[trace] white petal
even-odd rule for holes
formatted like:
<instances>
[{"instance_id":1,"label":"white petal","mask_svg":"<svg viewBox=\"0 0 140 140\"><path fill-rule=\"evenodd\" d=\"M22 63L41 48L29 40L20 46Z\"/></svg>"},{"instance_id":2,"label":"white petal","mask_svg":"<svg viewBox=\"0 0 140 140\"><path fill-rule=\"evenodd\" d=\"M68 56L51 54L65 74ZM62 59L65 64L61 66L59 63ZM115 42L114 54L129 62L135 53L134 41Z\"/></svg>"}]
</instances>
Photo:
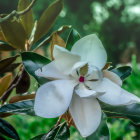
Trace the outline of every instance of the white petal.
<instances>
[{"instance_id":1,"label":"white petal","mask_svg":"<svg viewBox=\"0 0 140 140\"><path fill-rule=\"evenodd\" d=\"M81 97L89 97L90 96L95 97L95 98L100 96L104 94L104 92L100 92L100 93L93 90L89 90L87 87L86 88L84 84L80 83L75 89L76 94L80 96Z\"/></svg>"},{"instance_id":2,"label":"white petal","mask_svg":"<svg viewBox=\"0 0 140 140\"><path fill-rule=\"evenodd\" d=\"M53 78L53 80L56 79L65 79L69 78L65 75L60 71L59 71L55 65L55 62L54 61L46 65L40 69L39 68L36 72L35 70L35 73L37 76L47 78L52 80Z\"/></svg>"},{"instance_id":3,"label":"white petal","mask_svg":"<svg viewBox=\"0 0 140 140\"><path fill-rule=\"evenodd\" d=\"M106 91L103 89L97 88L100 84L102 81L100 80L96 81L85 81L85 85L89 87L91 89L95 91L100 93L104 93Z\"/></svg>"},{"instance_id":4,"label":"white petal","mask_svg":"<svg viewBox=\"0 0 140 140\"><path fill-rule=\"evenodd\" d=\"M67 80L57 80L55 81L49 82L41 86L38 90L36 94L35 101L34 109L36 114L39 116L46 118L54 118L59 116L63 114L68 108L69 104L70 104L73 93L73 91L75 84L73 81Z\"/></svg>"},{"instance_id":5,"label":"white petal","mask_svg":"<svg viewBox=\"0 0 140 140\"><path fill-rule=\"evenodd\" d=\"M96 87L97 86L100 84L100 81L101 83L103 78L102 73L97 67L93 66L89 66L89 68L88 75L86 75L85 80L85 85L89 87L91 89L99 93L97 94L99 95L101 95L105 92L101 90L97 90Z\"/></svg>"},{"instance_id":6,"label":"white petal","mask_svg":"<svg viewBox=\"0 0 140 140\"><path fill-rule=\"evenodd\" d=\"M102 69L106 63L107 59L107 55L105 50L101 42L95 34L91 34L91 35L86 36L77 41L72 48L71 52L75 53L81 56L81 61L88 61L88 63L93 65L99 68L100 69Z\"/></svg>"},{"instance_id":7,"label":"white petal","mask_svg":"<svg viewBox=\"0 0 140 140\"><path fill-rule=\"evenodd\" d=\"M70 73L72 68L75 63L80 61L81 57L80 59L80 56L70 52L64 48L57 45L55 45L53 52L53 54L57 68L63 73L65 74L69 74Z\"/></svg>"},{"instance_id":8,"label":"white petal","mask_svg":"<svg viewBox=\"0 0 140 140\"><path fill-rule=\"evenodd\" d=\"M118 75L113 72L106 70L103 71L103 76L109 79L113 82L120 86L122 86L122 81Z\"/></svg>"},{"instance_id":9,"label":"white petal","mask_svg":"<svg viewBox=\"0 0 140 140\"><path fill-rule=\"evenodd\" d=\"M86 76L85 80L87 81L90 80L88 81L96 80L100 80L98 81L102 80L102 73L97 67L93 66L90 65L88 68L88 74Z\"/></svg>"},{"instance_id":10,"label":"white petal","mask_svg":"<svg viewBox=\"0 0 140 140\"><path fill-rule=\"evenodd\" d=\"M108 104L115 105L126 105L134 103L136 103L140 102L140 98L139 98L133 94L130 93L123 89L119 86L113 82L106 78L104 78L102 82L97 88L101 90L104 90L105 92L106 93L98 98L98 99Z\"/></svg>"},{"instance_id":11,"label":"white petal","mask_svg":"<svg viewBox=\"0 0 140 140\"><path fill-rule=\"evenodd\" d=\"M70 103L70 107L69 109L76 126L80 133L83 137L86 137L90 135L94 132L95 132L99 125L101 120L101 109L99 104L97 100L93 98L89 97L91 98L80 98L78 95L74 94L72 100L71 105Z\"/></svg>"}]
</instances>

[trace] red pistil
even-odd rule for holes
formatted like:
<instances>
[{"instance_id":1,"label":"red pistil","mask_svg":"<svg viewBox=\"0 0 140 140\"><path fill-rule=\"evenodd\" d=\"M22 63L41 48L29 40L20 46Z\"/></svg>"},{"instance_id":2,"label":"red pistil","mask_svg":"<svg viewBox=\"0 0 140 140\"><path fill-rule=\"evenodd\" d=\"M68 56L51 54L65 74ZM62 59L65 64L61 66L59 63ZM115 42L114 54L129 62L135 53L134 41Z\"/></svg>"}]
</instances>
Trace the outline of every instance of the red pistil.
<instances>
[{"instance_id":1,"label":"red pistil","mask_svg":"<svg viewBox=\"0 0 140 140\"><path fill-rule=\"evenodd\" d=\"M79 81L80 82L84 82L85 80L86 79L82 76L80 76Z\"/></svg>"}]
</instances>

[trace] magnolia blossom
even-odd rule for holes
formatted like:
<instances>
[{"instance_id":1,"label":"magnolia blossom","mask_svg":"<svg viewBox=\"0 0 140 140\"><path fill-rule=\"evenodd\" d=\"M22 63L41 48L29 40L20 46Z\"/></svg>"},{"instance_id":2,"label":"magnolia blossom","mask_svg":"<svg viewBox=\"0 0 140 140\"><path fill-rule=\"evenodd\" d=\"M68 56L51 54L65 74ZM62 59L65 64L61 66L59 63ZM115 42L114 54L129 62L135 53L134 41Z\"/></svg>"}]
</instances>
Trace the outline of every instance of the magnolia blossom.
<instances>
[{"instance_id":1,"label":"magnolia blossom","mask_svg":"<svg viewBox=\"0 0 140 140\"><path fill-rule=\"evenodd\" d=\"M68 109L70 113L78 130L83 137L86 137L90 135L95 132L98 127L100 123L102 114L100 105L98 101L99 100L108 104L113 105L128 105L128 104L140 102L140 99L136 96L132 94L121 88L122 82L120 78L114 73L107 70L103 70L104 67L107 61L107 55L105 50L101 42L95 34L90 35L86 36L79 40L75 43L70 51L62 47L55 45L53 52L54 61L34 72L38 76L46 78L51 80L50 82L46 83L40 87L37 91L35 99L35 103L34 108L37 115L42 117L49 118L53 118L63 115Z\"/></svg>"}]
</instances>

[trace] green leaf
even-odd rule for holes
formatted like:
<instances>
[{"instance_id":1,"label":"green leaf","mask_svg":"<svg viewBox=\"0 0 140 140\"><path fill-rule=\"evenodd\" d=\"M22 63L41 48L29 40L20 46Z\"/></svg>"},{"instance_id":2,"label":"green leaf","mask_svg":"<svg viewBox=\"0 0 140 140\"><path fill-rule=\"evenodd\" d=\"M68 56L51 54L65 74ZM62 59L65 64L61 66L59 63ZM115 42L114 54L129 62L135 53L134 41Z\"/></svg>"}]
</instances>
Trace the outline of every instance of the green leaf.
<instances>
[{"instance_id":1,"label":"green leaf","mask_svg":"<svg viewBox=\"0 0 140 140\"><path fill-rule=\"evenodd\" d=\"M23 27L22 26L17 20L13 19L14 20L8 20L0 24L1 26L1 28L5 37L8 42L8 43L12 45L12 47L22 50L24 50L25 46L25 42L27 38L27 36L25 32Z\"/></svg>"},{"instance_id":2,"label":"green leaf","mask_svg":"<svg viewBox=\"0 0 140 140\"><path fill-rule=\"evenodd\" d=\"M7 140L5 138L0 135L0 140Z\"/></svg>"},{"instance_id":3,"label":"green leaf","mask_svg":"<svg viewBox=\"0 0 140 140\"><path fill-rule=\"evenodd\" d=\"M132 68L128 66L122 66L124 67L120 67L110 70L119 76L122 80L126 79L127 77L131 75L132 71Z\"/></svg>"},{"instance_id":4,"label":"green leaf","mask_svg":"<svg viewBox=\"0 0 140 140\"><path fill-rule=\"evenodd\" d=\"M7 66L8 68L17 58L18 57L20 56L18 55L4 59L0 61L0 73L2 73L6 68L7 70Z\"/></svg>"},{"instance_id":5,"label":"green leaf","mask_svg":"<svg viewBox=\"0 0 140 140\"><path fill-rule=\"evenodd\" d=\"M20 140L20 139L16 131L11 124L10 124L6 121L0 118L0 133L8 137L13 139Z\"/></svg>"},{"instance_id":6,"label":"green leaf","mask_svg":"<svg viewBox=\"0 0 140 140\"><path fill-rule=\"evenodd\" d=\"M33 13L32 8L31 10L27 12L27 13L20 17L21 23L23 26L25 31L28 36L29 37L31 33L33 26ZM18 11L21 11L27 8L30 4L30 0L19 0L18 7Z\"/></svg>"},{"instance_id":7,"label":"green leaf","mask_svg":"<svg viewBox=\"0 0 140 140\"><path fill-rule=\"evenodd\" d=\"M47 33L55 21L61 11L63 7L63 1L61 0L57 0L49 6L44 12L41 17L38 23L37 29L35 35L35 40L34 38L35 43L37 41L46 34L47 34Z\"/></svg>"},{"instance_id":8,"label":"green leaf","mask_svg":"<svg viewBox=\"0 0 140 140\"><path fill-rule=\"evenodd\" d=\"M103 112L102 114L102 118L99 126L95 132L91 135L86 138L86 140L101 140L99 139L106 140L110 140L110 134L107 124L106 120L107 118L105 114Z\"/></svg>"},{"instance_id":9,"label":"green leaf","mask_svg":"<svg viewBox=\"0 0 140 140\"><path fill-rule=\"evenodd\" d=\"M102 102L100 104L103 111L107 116L108 117L125 118L130 120L134 123L136 124L140 124L140 104L135 104L120 106L113 106L106 104Z\"/></svg>"},{"instance_id":10,"label":"green leaf","mask_svg":"<svg viewBox=\"0 0 140 140\"><path fill-rule=\"evenodd\" d=\"M0 41L0 51L14 51L16 49L14 48L10 45L5 42Z\"/></svg>"},{"instance_id":11,"label":"green leaf","mask_svg":"<svg viewBox=\"0 0 140 140\"><path fill-rule=\"evenodd\" d=\"M31 139L32 140L69 140L70 136L70 132L68 127L66 123L63 123L61 124L55 128L51 130L51 131L46 134L42 134Z\"/></svg>"},{"instance_id":12,"label":"green leaf","mask_svg":"<svg viewBox=\"0 0 140 140\"><path fill-rule=\"evenodd\" d=\"M72 29L70 33L67 41L66 47L69 51L73 48L72 47L75 43L76 42L80 39L80 34L74 29Z\"/></svg>"},{"instance_id":13,"label":"green leaf","mask_svg":"<svg viewBox=\"0 0 140 140\"><path fill-rule=\"evenodd\" d=\"M29 139L32 140L46 140L41 137L48 135L46 134L40 134L40 135L33 137L35 138Z\"/></svg>"},{"instance_id":14,"label":"green leaf","mask_svg":"<svg viewBox=\"0 0 140 140\"><path fill-rule=\"evenodd\" d=\"M24 100L26 101L21 101L14 103L3 105L0 109L0 115L4 114L2 113L18 114L22 114L26 115L27 114L28 115L35 116L34 109L33 110L34 104L34 100Z\"/></svg>"},{"instance_id":15,"label":"green leaf","mask_svg":"<svg viewBox=\"0 0 140 140\"><path fill-rule=\"evenodd\" d=\"M35 75L35 72L36 70L41 68L45 65L51 62L51 61L43 56L40 55L36 53L30 52L25 52L21 54L22 59L24 67L25 67L25 70L37 80L39 84L43 84L48 81L46 78L39 77Z\"/></svg>"},{"instance_id":16,"label":"green leaf","mask_svg":"<svg viewBox=\"0 0 140 140\"><path fill-rule=\"evenodd\" d=\"M30 87L30 77L26 71L24 70L23 69L20 80L16 87L16 93L18 94L22 94L26 92L27 92Z\"/></svg>"},{"instance_id":17,"label":"green leaf","mask_svg":"<svg viewBox=\"0 0 140 140\"><path fill-rule=\"evenodd\" d=\"M6 42L5 38L2 31L0 29L0 41L2 41Z\"/></svg>"}]
</instances>

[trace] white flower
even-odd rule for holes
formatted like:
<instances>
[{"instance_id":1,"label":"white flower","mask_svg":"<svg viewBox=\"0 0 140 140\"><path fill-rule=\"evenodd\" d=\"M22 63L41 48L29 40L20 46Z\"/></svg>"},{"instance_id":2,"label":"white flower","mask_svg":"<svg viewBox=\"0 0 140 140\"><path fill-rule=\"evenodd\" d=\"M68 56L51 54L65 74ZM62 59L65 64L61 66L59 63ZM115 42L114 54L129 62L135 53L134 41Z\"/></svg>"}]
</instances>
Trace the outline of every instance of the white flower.
<instances>
[{"instance_id":1,"label":"white flower","mask_svg":"<svg viewBox=\"0 0 140 140\"><path fill-rule=\"evenodd\" d=\"M77 41L72 48L71 53L64 48L57 46L55 46L53 53L55 60L47 65L40 69L35 72L38 76L53 80L41 86L36 93L35 102L34 108L37 115L43 117L48 118L52 118L57 117L69 110L71 114L77 128L82 136L86 137L93 133L98 127L100 123L101 119L101 108L99 104L97 99L98 99L108 104L115 105L125 105L140 102L140 99L134 95L121 88L122 82L120 78L114 73L106 70L101 70L105 65L107 61L107 55L105 50L101 42L95 34L91 34Z\"/></svg>"}]
</instances>

